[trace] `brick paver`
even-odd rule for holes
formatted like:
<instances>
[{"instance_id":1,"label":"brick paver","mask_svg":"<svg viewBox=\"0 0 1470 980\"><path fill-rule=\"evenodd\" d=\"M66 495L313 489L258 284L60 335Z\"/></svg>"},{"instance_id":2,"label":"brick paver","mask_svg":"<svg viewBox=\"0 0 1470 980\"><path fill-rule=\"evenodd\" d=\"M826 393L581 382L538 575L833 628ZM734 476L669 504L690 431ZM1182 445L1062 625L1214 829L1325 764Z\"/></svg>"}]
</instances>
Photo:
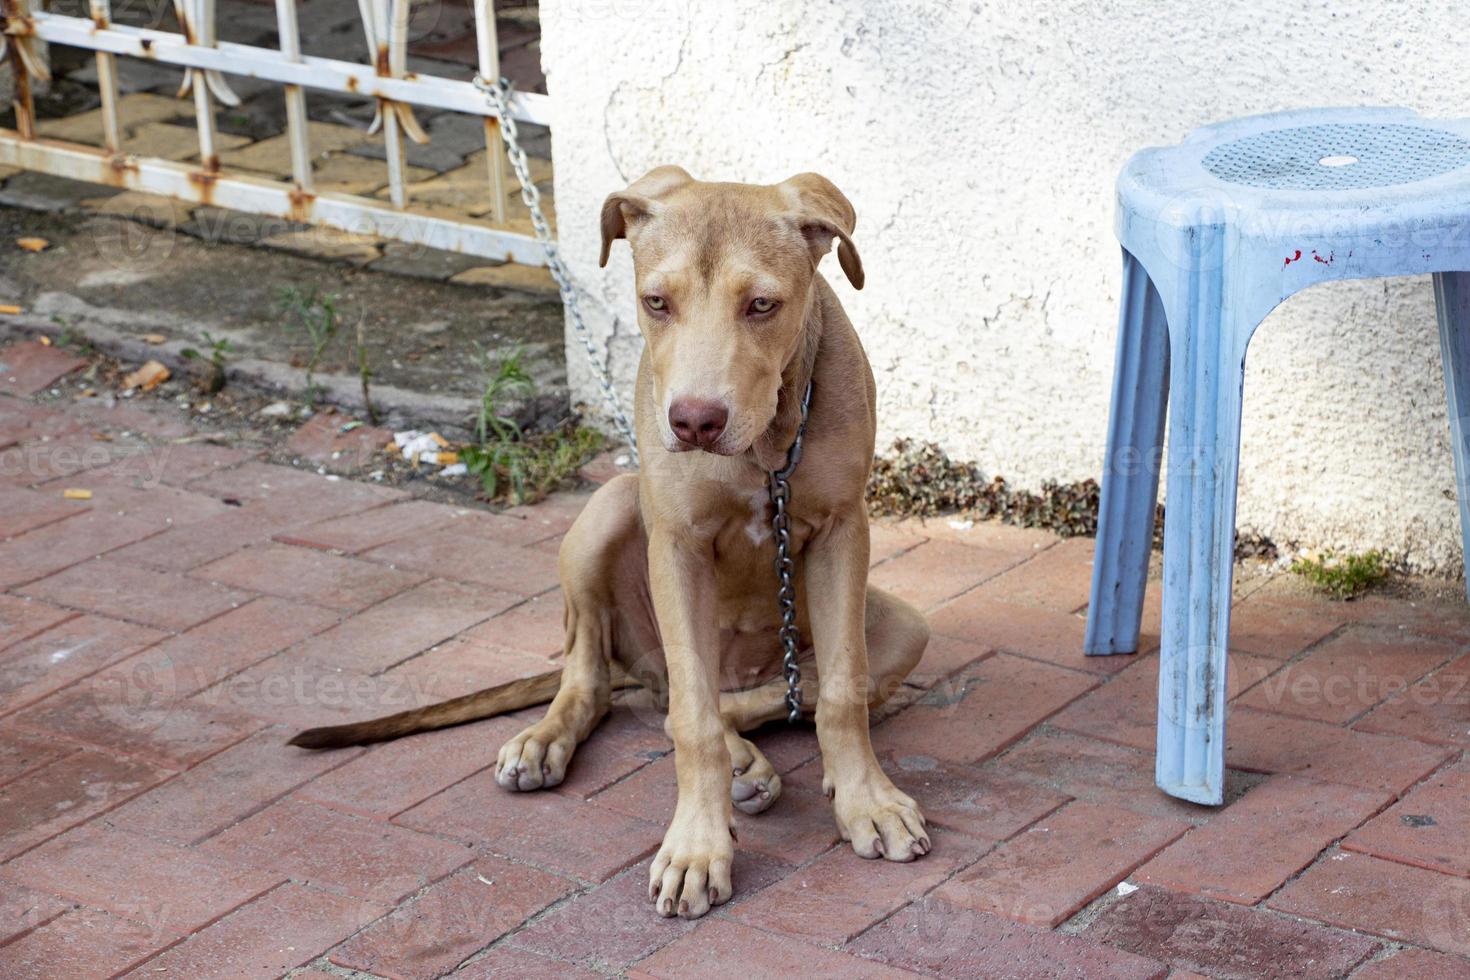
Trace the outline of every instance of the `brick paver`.
<instances>
[{"instance_id":1,"label":"brick paver","mask_svg":"<svg viewBox=\"0 0 1470 980\"><path fill-rule=\"evenodd\" d=\"M750 736L782 775L783 796L763 815L737 814L736 899L698 923L658 918L645 894L648 863L676 806L673 748L647 692L625 690L555 789L506 793L492 778L498 746L544 713L543 707L372 747L312 752L284 745L296 730L394 712L558 666L564 640L557 548L587 499L581 489L499 514L418 499L402 490L265 462L261 451L174 440L194 431L175 409L150 400L47 405L0 393L0 974L8 977L173 976L412 977L766 976L1325 977L1470 976L1470 831L1465 748L1470 742L1470 616L1461 603L1369 597L1337 604L1268 582L1237 605L1233 619L1225 807L1198 807L1161 794L1153 784L1159 583L1151 582L1139 655L1081 657L1093 543L995 524L935 520L874 523L872 579L927 607L935 637L918 668L874 717L873 742L886 772L926 810L935 850L912 864L860 860L838 837L813 725L772 725ZM321 414L296 447L336 466L340 418ZM72 484L95 490L91 502L61 500Z\"/></svg>"},{"instance_id":2,"label":"brick paver","mask_svg":"<svg viewBox=\"0 0 1470 980\"><path fill-rule=\"evenodd\" d=\"M116 756L97 751L82 750L35 769L0 788L0 857L13 856L95 816L167 778L167 771L146 761Z\"/></svg>"},{"instance_id":3,"label":"brick paver","mask_svg":"<svg viewBox=\"0 0 1470 980\"><path fill-rule=\"evenodd\" d=\"M1345 848L1433 870L1470 877L1470 797L1470 762L1462 762L1436 774L1416 787L1399 802L1349 836L1342 844Z\"/></svg>"},{"instance_id":4,"label":"brick paver","mask_svg":"<svg viewBox=\"0 0 1470 980\"><path fill-rule=\"evenodd\" d=\"M91 510L90 502L64 499L60 490L42 491L11 487L0 487L0 539L16 536L34 528L40 527Z\"/></svg>"},{"instance_id":5,"label":"brick paver","mask_svg":"<svg viewBox=\"0 0 1470 980\"><path fill-rule=\"evenodd\" d=\"M900 755L932 755L962 762L980 762L1023 737L1026 731L1090 690L1097 682L1094 677L1006 655L987 658L942 681L897 719L876 727L872 736L875 750Z\"/></svg>"},{"instance_id":6,"label":"brick paver","mask_svg":"<svg viewBox=\"0 0 1470 980\"><path fill-rule=\"evenodd\" d=\"M237 588L320 605L346 612L359 611L425 581L424 575L307 549L278 544L270 544L246 549L190 572L195 578Z\"/></svg>"},{"instance_id":7,"label":"brick paver","mask_svg":"<svg viewBox=\"0 0 1470 980\"><path fill-rule=\"evenodd\" d=\"M359 755L362 750L346 750L335 753L284 752L281 747L291 732L268 728L234 745L107 814L105 824L180 845L195 844L237 823L303 784Z\"/></svg>"},{"instance_id":8,"label":"brick paver","mask_svg":"<svg viewBox=\"0 0 1470 980\"><path fill-rule=\"evenodd\" d=\"M1330 978L1343 977L1380 946L1370 938L1162 890L1144 887L1106 910L1082 935L1140 955L1156 958L1213 977L1253 980L1263 976Z\"/></svg>"},{"instance_id":9,"label":"brick paver","mask_svg":"<svg viewBox=\"0 0 1470 980\"><path fill-rule=\"evenodd\" d=\"M24 597L0 594L0 651L35 635L76 615L75 610L68 610Z\"/></svg>"},{"instance_id":10,"label":"brick paver","mask_svg":"<svg viewBox=\"0 0 1470 980\"><path fill-rule=\"evenodd\" d=\"M1023 558L1004 550L969 546L945 540L930 540L874 566L868 576L871 583L887 590L924 611L992 578L1019 563Z\"/></svg>"},{"instance_id":11,"label":"brick paver","mask_svg":"<svg viewBox=\"0 0 1470 980\"><path fill-rule=\"evenodd\" d=\"M1136 656L1079 657L1085 630L1085 618L1074 613L1001 602L976 591L934 611L929 617L932 629L937 636L962 639L985 647L1044 661L1072 669L1112 675L1136 662ZM1153 645L1147 637L1139 645L1146 651Z\"/></svg>"},{"instance_id":12,"label":"brick paver","mask_svg":"<svg viewBox=\"0 0 1470 980\"><path fill-rule=\"evenodd\" d=\"M10 395L29 395L45 389L67 374L85 366L86 360L54 347L34 342L19 342L0 348L0 392Z\"/></svg>"},{"instance_id":13,"label":"brick paver","mask_svg":"<svg viewBox=\"0 0 1470 980\"><path fill-rule=\"evenodd\" d=\"M654 823L552 792L514 793L497 786L491 770L485 770L455 785L394 819L398 825L454 838L505 856L529 862L589 881L601 881L653 852L661 841L663 828Z\"/></svg>"},{"instance_id":14,"label":"brick paver","mask_svg":"<svg viewBox=\"0 0 1470 980\"><path fill-rule=\"evenodd\" d=\"M1133 663L1103 686L1070 706L1053 720L1057 727L1145 750L1152 750L1156 743L1159 656L1132 657ZM1279 668L1278 662L1247 654L1231 654L1227 661L1227 697L1235 697ZM1089 658L1117 661L1126 659L1116 656L1104 658Z\"/></svg>"},{"instance_id":15,"label":"brick paver","mask_svg":"<svg viewBox=\"0 0 1470 980\"><path fill-rule=\"evenodd\" d=\"M946 901L936 896L914 903L849 944L850 948L866 957L931 976L954 978L1042 975L1059 980L1087 980L1102 976L1140 980L1158 980L1170 971L1166 964L1089 940L1018 923L1006 918L972 910Z\"/></svg>"},{"instance_id":16,"label":"brick paver","mask_svg":"<svg viewBox=\"0 0 1470 980\"><path fill-rule=\"evenodd\" d=\"M1354 974L1354 980L1402 980L1407 977L1416 980L1463 980L1470 975L1470 961L1457 957L1437 953L1414 947L1407 947L1371 961Z\"/></svg>"},{"instance_id":17,"label":"brick paver","mask_svg":"<svg viewBox=\"0 0 1470 980\"><path fill-rule=\"evenodd\" d=\"M482 588L473 588L442 580L431 580L401 592L294 647L291 656L338 664L351 669L371 673L382 672L446 640L519 601L519 597ZM355 575L356 567L346 572L339 570L332 574Z\"/></svg>"},{"instance_id":18,"label":"brick paver","mask_svg":"<svg viewBox=\"0 0 1470 980\"><path fill-rule=\"evenodd\" d=\"M255 980L268 980L309 962L387 911L389 907L288 882L260 897L143 964L128 975L136 980L157 976L194 977L216 976Z\"/></svg>"},{"instance_id":19,"label":"brick paver","mask_svg":"<svg viewBox=\"0 0 1470 980\"><path fill-rule=\"evenodd\" d=\"M930 828L933 850L920 861L905 864L860 858L846 844L837 847L726 913L731 918L764 930L834 945L847 941L939 885L959 869L974 862L987 848L989 843L937 828Z\"/></svg>"},{"instance_id":20,"label":"brick paver","mask_svg":"<svg viewBox=\"0 0 1470 980\"><path fill-rule=\"evenodd\" d=\"M160 641L168 635L158 630L93 615L82 615L43 631L0 652L0 715L18 709Z\"/></svg>"},{"instance_id":21,"label":"brick paver","mask_svg":"<svg viewBox=\"0 0 1470 980\"><path fill-rule=\"evenodd\" d=\"M0 946L10 943L29 932L52 921L73 907L71 903L58 897L20 886L10 884L0 896Z\"/></svg>"},{"instance_id":22,"label":"brick paver","mask_svg":"<svg viewBox=\"0 0 1470 980\"><path fill-rule=\"evenodd\" d=\"M426 501L411 500L352 515L329 518L277 536L285 543L355 554L406 537L423 533L463 519L477 512Z\"/></svg>"},{"instance_id":23,"label":"brick paver","mask_svg":"<svg viewBox=\"0 0 1470 980\"><path fill-rule=\"evenodd\" d=\"M1332 851L1266 902L1269 906L1294 915L1470 957L1470 880L1346 851Z\"/></svg>"},{"instance_id":24,"label":"brick paver","mask_svg":"<svg viewBox=\"0 0 1470 980\"><path fill-rule=\"evenodd\" d=\"M31 583L20 590L23 594L59 605L105 615L173 632L182 631L237 607L252 598L250 593L175 574L140 568L102 558L81 563L47 578Z\"/></svg>"},{"instance_id":25,"label":"brick paver","mask_svg":"<svg viewBox=\"0 0 1470 980\"><path fill-rule=\"evenodd\" d=\"M115 830L91 826L76 829L0 867L0 881L12 882L55 894L147 925L164 935L181 936L200 929L279 884L284 878L192 849L180 848Z\"/></svg>"},{"instance_id":26,"label":"brick paver","mask_svg":"<svg viewBox=\"0 0 1470 980\"><path fill-rule=\"evenodd\" d=\"M267 596L256 598L115 664L90 679L92 686L111 685L124 693L132 703L163 704L191 696L335 624L340 614L332 610Z\"/></svg>"},{"instance_id":27,"label":"brick paver","mask_svg":"<svg viewBox=\"0 0 1470 980\"><path fill-rule=\"evenodd\" d=\"M343 752L323 753L295 752L293 761L332 760L341 765L304 785L297 795L344 811L387 819L403 812L472 775L494 765L501 744L530 723L524 712L446 730L424 737L402 739L371 748L358 758L343 759Z\"/></svg>"},{"instance_id":28,"label":"brick paver","mask_svg":"<svg viewBox=\"0 0 1470 980\"><path fill-rule=\"evenodd\" d=\"M502 518L498 521L479 520L466 527L456 526L386 544L363 553L363 557L372 560L529 597L556 587L559 581L556 555L530 547L516 547L515 544L529 544L527 530L539 532L514 519Z\"/></svg>"},{"instance_id":29,"label":"brick paver","mask_svg":"<svg viewBox=\"0 0 1470 980\"><path fill-rule=\"evenodd\" d=\"M566 962L503 944L454 974L456 980L595 980L605 975Z\"/></svg>"},{"instance_id":30,"label":"brick paver","mask_svg":"<svg viewBox=\"0 0 1470 980\"><path fill-rule=\"evenodd\" d=\"M686 977L697 976L706 980L745 980L753 976L787 977L800 976L842 977L857 980L896 980L914 975L906 971L804 943L780 943L761 931L720 919L712 919L658 952L637 963L629 974L633 977L660 980L682 980Z\"/></svg>"},{"instance_id":31,"label":"brick paver","mask_svg":"<svg viewBox=\"0 0 1470 980\"><path fill-rule=\"evenodd\" d=\"M1339 613L1341 604L1300 608L1247 599L1232 610L1230 626L1230 650L1285 660L1290 659L1328 636L1345 622L1346 617Z\"/></svg>"},{"instance_id":32,"label":"brick paver","mask_svg":"<svg viewBox=\"0 0 1470 980\"><path fill-rule=\"evenodd\" d=\"M23 731L10 724L0 725L0 785L14 780L27 773L78 750L78 747L40 734Z\"/></svg>"},{"instance_id":33,"label":"brick paver","mask_svg":"<svg viewBox=\"0 0 1470 980\"><path fill-rule=\"evenodd\" d=\"M1259 902L1314 859L1323 849L1377 812L1391 797L1385 792L1318 782L1296 776L1278 775L1255 787L1138 870L1136 880L1184 892L1249 905Z\"/></svg>"},{"instance_id":34,"label":"brick paver","mask_svg":"<svg viewBox=\"0 0 1470 980\"><path fill-rule=\"evenodd\" d=\"M1317 779L1400 793L1453 757L1452 751L1412 740L1379 736L1304 720L1299 720L1241 707L1232 711L1227 732L1226 764L1253 771L1302 773Z\"/></svg>"},{"instance_id":35,"label":"brick paver","mask_svg":"<svg viewBox=\"0 0 1470 980\"><path fill-rule=\"evenodd\" d=\"M1470 746L1470 667L1470 654L1466 654L1410 687L1408 691L1392 695L1382 704L1354 726L1360 731L1395 735L1462 748Z\"/></svg>"},{"instance_id":36,"label":"brick paver","mask_svg":"<svg viewBox=\"0 0 1470 980\"><path fill-rule=\"evenodd\" d=\"M466 863L473 855L462 845L381 822L349 815L305 801L285 800L264 809L199 846L202 852L229 858L240 864L288 875L297 875L320 886L365 899L395 904Z\"/></svg>"},{"instance_id":37,"label":"brick paver","mask_svg":"<svg viewBox=\"0 0 1470 980\"><path fill-rule=\"evenodd\" d=\"M349 940L329 955L333 963L372 974L405 978L433 978L452 971L460 963L576 889L575 881L499 858L486 855L459 872L439 882Z\"/></svg>"},{"instance_id":38,"label":"brick paver","mask_svg":"<svg viewBox=\"0 0 1470 980\"><path fill-rule=\"evenodd\" d=\"M1403 693L1428 673L1452 658L1461 649L1458 644L1409 635L1381 627L1354 627L1316 646L1310 653L1257 684L1237 700L1240 705L1332 723L1347 723L1368 711L1391 695Z\"/></svg>"},{"instance_id":39,"label":"brick paver","mask_svg":"<svg viewBox=\"0 0 1470 980\"><path fill-rule=\"evenodd\" d=\"M1166 818L1145 817L1113 807L1074 802L1015 836L939 889L936 895L955 905L1004 916L1023 923L1052 927L1062 923L1186 832L1190 825Z\"/></svg>"},{"instance_id":40,"label":"brick paver","mask_svg":"<svg viewBox=\"0 0 1470 980\"><path fill-rule=\"evenodd\" d=\"M12 944L0 948L9 978L13 980L52 980L56 977L112 976L128 970L177 937L163 935L148 925L92 909L75 909L25 935Z\"/></svg>"},{"instance_id":41,"label":"brick paver","mask_svg":"<svg viewBox=\"0 0 1470 980\"><path fill-rule=\"evenodd\" d=\"M264 723L250 715L188 700L157 701L136 697L132 685L115 683L103 673L84 680L13 716L16 726L154 762L169 769L185 769L258 731Z\"/></svg>"},{"instance_id":42,"label":"brick paver","mask_svg":"<svg viewBox=\"0 0 1470 980\"><path fill-rule=\"evenodd\" d=\"M159 533L160 529L154 522L139 518L109 514L94 509L68 520L64 531L48 526L35 529L0 543L0 588L11 588L46 577L76 564Z\"/></svg>"}]
</instances>

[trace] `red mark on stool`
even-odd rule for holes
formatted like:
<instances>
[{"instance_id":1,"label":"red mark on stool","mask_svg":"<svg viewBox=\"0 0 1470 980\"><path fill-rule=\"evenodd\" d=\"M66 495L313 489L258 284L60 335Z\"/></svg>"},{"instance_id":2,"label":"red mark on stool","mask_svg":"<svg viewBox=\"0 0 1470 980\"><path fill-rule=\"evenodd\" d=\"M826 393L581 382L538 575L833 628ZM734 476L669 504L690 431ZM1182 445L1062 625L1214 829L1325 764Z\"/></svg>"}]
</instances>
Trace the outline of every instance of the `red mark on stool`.
<instances>
[{"instance_id":1,"label":"red mark on stool","mask_svg":"<svg viewBox=\"0 0 1470 980\"><path fill-rule=\"evenodd\" d=\"M1314 249L1313 253L1313 257L1316 262L1326 265L1331 265L1335 259L1335 251L1329 253L1329 256L1325 257L1320 256Z\"/></svg>"},{"instance_id":2,"label":"red mark on stool","mask_svg":"<svg viewBox=\"0 0 1470 980\"><path fill-rule=\"evenodd\" d=\"M1302 254L1301 250L1295 250L1295 254L1292 256L1286 257L1283 264L1283 268L1290 265L1292 262L1300 260L1302 258Z\"/></svg>"}]
</instances>

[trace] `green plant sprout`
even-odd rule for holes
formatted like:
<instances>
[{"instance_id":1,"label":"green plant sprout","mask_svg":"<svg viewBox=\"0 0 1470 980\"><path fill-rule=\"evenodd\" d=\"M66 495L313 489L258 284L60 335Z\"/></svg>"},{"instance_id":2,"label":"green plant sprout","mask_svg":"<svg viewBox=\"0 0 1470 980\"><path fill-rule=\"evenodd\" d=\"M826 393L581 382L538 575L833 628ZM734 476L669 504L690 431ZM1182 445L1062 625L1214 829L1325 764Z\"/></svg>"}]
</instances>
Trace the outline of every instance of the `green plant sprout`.
<instances>
[{"instance_id":1,"label":"green plant sprout","mask_svg":"<svg viewBox=\"0 0 1470 980\"><path fill-rule=\"evenodd\" d=\"M284 287L278 295L280 311L291 318L286 325L287 329L298 329L307 335L311 348L311 354L304 369L306 377L306 397L309 405L316 405L321 389L315 384L314 375L323 354L336 336L339 326L336 293L321 294L314 288L304 292L294 287Z\"/></svg>"},{"instance_id":2,"label":"green plant sprout","mask_svg":"<svg viewBox=\"0 0 1470 980\"><path fill-rule=\"evenodd\" d=\"M203 342L209 347L207 355L195 348L183 348L179 354L186 359L202 362L206 371L201 385L207 394L215 394L224 387L226 378L224 369L228 356L236 350L229 339L224 337L216 338L207 331L202 331Z\"/></svg>"}]
</instances>

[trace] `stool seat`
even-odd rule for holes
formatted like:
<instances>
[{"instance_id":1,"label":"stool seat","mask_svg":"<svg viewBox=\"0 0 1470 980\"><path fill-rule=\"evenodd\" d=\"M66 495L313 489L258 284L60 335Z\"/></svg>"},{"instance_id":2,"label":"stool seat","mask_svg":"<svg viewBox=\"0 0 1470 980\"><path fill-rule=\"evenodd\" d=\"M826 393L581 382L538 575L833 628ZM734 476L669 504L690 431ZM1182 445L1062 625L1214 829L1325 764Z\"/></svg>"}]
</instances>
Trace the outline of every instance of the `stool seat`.
<instances>
[{"instance_id":1,"label":"stool seat","mask_svg":"<svg viewBox=\"0 0 1470 980\"><path fill-rule=\"evenodd\" d=\"M1433 273L1462 525L1470 546L1470 120L1430 120L1405 109L1336 108L1259 115L1200 127L1175 146L1141 150L1128 161L1118 179L1116 228L1124 256L1119 332L1085 653L1105 656L1136 651L1167 418L1168 469L1156 782L1172 795L1212 805L1223 800L1225 691L1244 358L1253 331L1274 307L1294 293L1323 281Z\"/></svg>"}]
</instances>

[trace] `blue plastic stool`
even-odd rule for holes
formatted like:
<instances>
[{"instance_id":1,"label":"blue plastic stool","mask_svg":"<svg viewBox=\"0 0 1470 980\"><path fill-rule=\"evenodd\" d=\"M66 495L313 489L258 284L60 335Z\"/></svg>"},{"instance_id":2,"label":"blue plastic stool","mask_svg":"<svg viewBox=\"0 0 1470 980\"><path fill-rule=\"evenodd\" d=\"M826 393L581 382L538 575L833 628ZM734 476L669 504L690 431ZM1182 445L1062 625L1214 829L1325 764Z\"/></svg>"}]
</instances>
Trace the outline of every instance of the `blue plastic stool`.
<instances>
[{"instance_id":1,"label":"blue plastic stool","mask_svg":"<svg viewBox=\"0 0 1470 980\"><path fill-rule=\"evenodd\" d=\"M1178 146L1146 149L1133 156L1119 177L1116 232L1124 249L1123 289L1107 453L1085 649L1092 656L1136 651L1153 529L1166 401L1169 425L1156 783L1172 796L1215 805L1223 799L1226 670L1245 352L1255 327L1285 298L1319 282L1433 272L1463 530L1470 555L1470 120L1430 120L1403 109L1325 109L1252 117L1199 128Z\"/></svg>"}]
</instances>

